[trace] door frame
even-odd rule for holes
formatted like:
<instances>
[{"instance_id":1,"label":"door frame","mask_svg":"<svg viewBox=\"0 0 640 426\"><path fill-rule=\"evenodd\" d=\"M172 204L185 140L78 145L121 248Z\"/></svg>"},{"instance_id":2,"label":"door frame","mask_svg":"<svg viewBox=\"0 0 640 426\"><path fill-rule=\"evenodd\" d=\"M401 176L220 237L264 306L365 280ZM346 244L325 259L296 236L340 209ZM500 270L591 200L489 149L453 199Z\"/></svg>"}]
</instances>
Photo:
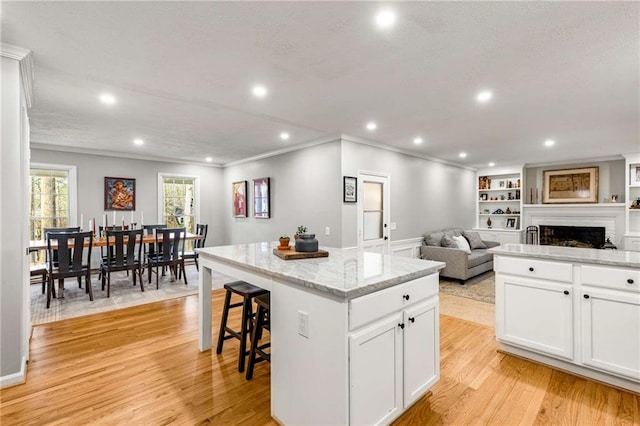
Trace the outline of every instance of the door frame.
<instances>
[{"instance_id":1,"label":"door frame","mask_svg":"<svg viewBox=\"0 0 640 426\"><path fill-rule=\"evenodd\" d=\"M359 250L364 250L364 225L363 221L364 205L364 183L367 177L382 179L386 180L383 184L383 236L387 238L386 243L383 243L383 254L390 254L390 245L391 241L390 230L390 222L391 198L390 194L391 186L391 176L387 173L363 170L358 170L357 176L358 178L358 198L357 219L357 245Z\"/></svg>"}]
</instances>

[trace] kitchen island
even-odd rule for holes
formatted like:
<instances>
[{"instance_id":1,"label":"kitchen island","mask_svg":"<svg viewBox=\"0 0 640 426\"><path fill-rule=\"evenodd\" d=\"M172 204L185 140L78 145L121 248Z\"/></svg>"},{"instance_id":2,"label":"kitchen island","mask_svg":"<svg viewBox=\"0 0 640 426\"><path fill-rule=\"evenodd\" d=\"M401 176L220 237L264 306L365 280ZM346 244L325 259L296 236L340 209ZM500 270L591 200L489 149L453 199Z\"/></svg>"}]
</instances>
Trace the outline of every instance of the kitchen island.
<instances>
[{"instance_id":1,"label":"kitchen island","mask_svg":"<svg viewBox=\"0 0 640 426\"><path fill-rule=\"evenodd\" d=\"M488 250L494 254L496 294L496 336L500 350L635 392L640 394L640 252L516 244L508 244Z\"/></svg>"},{"instance_id":2,"label":"kitchen island","mask_svg":"<svg viewBox=\"0 0 640 426\"><path fill-rule=\"evenodd\" d=\"M199 279L199 345L201 352L210 349L212 340L211 317L211 274L213 270L267 289L271 292L271 414L279 423L296 425L383 424L391 422L428 391L439 380L438 271L444 267L444 263L351 250L321 247L329 252L329 257L285 261L272 253L277 243L266 242L199 249L200 272Z\"/></svg>"}]
</instances>

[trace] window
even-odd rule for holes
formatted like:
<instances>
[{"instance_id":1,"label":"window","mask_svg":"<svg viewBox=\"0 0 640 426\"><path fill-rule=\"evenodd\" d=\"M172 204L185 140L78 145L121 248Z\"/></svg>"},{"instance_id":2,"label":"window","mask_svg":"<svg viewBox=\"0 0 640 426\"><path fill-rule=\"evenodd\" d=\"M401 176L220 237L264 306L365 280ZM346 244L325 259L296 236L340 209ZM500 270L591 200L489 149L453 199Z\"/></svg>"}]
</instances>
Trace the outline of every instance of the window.
<instances>
[{"instance_id":1,"label":"window","mask_svg":"<svg viewBox=\"0 0 640 426\"><path fill-rule=\"evenodd\" d=\"M160 206L159 210L162 215L162 223L164 223L169 227L185 227L188 232L194 233L197 219L197 177L191 176L183 176L167 175L159 174L159 187L161 191L160 198Z\"/></svg>"},{"instance_id":2,"label":"window","mask_svg":"<svg viewBox=\"0 0 640 426\"><path fill-rule=\"evenodd\" d=\"M39 240L44 239L43 228L75 226L76 221L76 203L75 166L65 166L32 164L30 170L30 201L29 205L30 213L30 239Z\"/></svg>"}]
</instances>

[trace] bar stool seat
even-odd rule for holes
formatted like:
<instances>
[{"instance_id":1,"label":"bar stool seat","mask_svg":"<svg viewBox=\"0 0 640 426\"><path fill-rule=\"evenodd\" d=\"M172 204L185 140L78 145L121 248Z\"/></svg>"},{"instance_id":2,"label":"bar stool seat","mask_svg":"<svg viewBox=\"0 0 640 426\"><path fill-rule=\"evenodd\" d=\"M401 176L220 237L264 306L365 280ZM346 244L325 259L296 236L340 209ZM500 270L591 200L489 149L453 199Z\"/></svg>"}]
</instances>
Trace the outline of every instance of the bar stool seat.
<instances>
[{"instance_id":1,"label":"bar stool seat","mask_svg":"<svg viewBox=\"0 0 640 426\"><path fill-rule=\"evenodd\" d=\"M252 303L255 298L265 294L269 294L268 290L263 289L259 287L243 281L237 281L223 285L226 291L219 334L216 353L219 354L222 352L224 341L233 338L240 340L238 363L238 372L245 372L245 358L250 353L246 349L247 338L253 327L252 325L255 315L253 311ZM242 313L241 326L240 330L234 330L227 325L229 310L237 307L242 307ZM242 302L235 303L231 304L231 297L234 293L243 298Z\"/></svg>"},{"instance_id":2,"label":"bar stool seat","mask_svg":"<svg viewBox=\"0 0 640 426\"><path fill-rule=\"evenodd\" d=\"M254 298L258 307L255 317L255 322L252 333L248 364L246 375L246 379L251 381L253 374L255 364L262 361L266 361L270 363L270 353L265 352L265 349L270 348L270 341L259 345L264 328L270 332L270 294L265 294Z\"/></svg>"}]
</instances>

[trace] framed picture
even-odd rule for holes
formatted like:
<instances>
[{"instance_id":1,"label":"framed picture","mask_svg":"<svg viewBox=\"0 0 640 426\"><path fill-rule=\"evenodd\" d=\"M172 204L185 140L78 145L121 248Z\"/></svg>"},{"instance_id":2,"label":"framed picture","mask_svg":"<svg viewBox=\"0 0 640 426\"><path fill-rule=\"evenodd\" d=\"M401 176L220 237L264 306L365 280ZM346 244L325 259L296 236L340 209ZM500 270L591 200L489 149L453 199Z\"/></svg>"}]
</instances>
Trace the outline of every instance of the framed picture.
<instances>
[{"instance_id":1,"label":"framed picture","mask_svg":"<svg viewBox=\"0 0 640 426\"><path fill-rule=\"evenodd\" d=\"M630 185L633 185L640 186L640 164L635 164L630 166Z\"/></svg>"},{"instance_id":2,"label":"framed picture","mask_svg":"<svg viewBox=\"0 0 640 426\"><path fill-rule=\"evenodd\" d=\"M357 202L357 177L343 176L343 201L346 203L353 203Z\"/></svg>"},{"instance_id":3,"label":"framed picture","mask_svg":"<svg viewBox=\"0 0 640 426\"><path fill-rule=\"evenodd\" d=\"M247 181L241 181L232 183L232 193L233 213L233 217L247 217Z\"/></svg>"},{"instance_id":4,"label":"framed picture","mask_svg":"<svg viewBox=\"0 0 640 426\"><path fill-rule=\"evenodd\" d=\"M589 167L587 168L557 170L543 171L543 195L542 202L546 204L585 203L598 203L598 167Z\"/></svg>"},{"instance_id":5,"label":"framed picture","mask_svg":"<svg viewBox=\"0 0 640 426\"><path fill-rule=\"evenodd\" d=\"M488 199L488 194L484 193L479 195L481 196L480 197L481 201L487 201Z\"/></svg>"},{"instance_id":6,"label":"framed picture","mask_svg":"<svg viewBox=\"0 0 640 426\"><path fill-rule=\"evenodd\" d=\"M104 177L104 210L125 211L134 211L135 209L136 198L135 187L135 179L130 178L108 177Z\"/></svg>"},{"instance_id":7,"label":"framed picture","mask_svg":"<svg viewBox=\"0 0 640 426\"><path fill-rule=\"evenodd\" d=\"M270 218L270 178L266 177L264 178L254 179L253 182L254 211L254 218Z\"/></svg>"},{"instance_id":8,"label":"framed picture","mask_svg":"<svg viewBox=\"0 0 640 426\"><path fill-rule=\"evenodd\" d=\"M515 229L516 227L516 219L515 217L511 217L506 219L505 228L508 229Z\"/></svg>"}]
</instances>

